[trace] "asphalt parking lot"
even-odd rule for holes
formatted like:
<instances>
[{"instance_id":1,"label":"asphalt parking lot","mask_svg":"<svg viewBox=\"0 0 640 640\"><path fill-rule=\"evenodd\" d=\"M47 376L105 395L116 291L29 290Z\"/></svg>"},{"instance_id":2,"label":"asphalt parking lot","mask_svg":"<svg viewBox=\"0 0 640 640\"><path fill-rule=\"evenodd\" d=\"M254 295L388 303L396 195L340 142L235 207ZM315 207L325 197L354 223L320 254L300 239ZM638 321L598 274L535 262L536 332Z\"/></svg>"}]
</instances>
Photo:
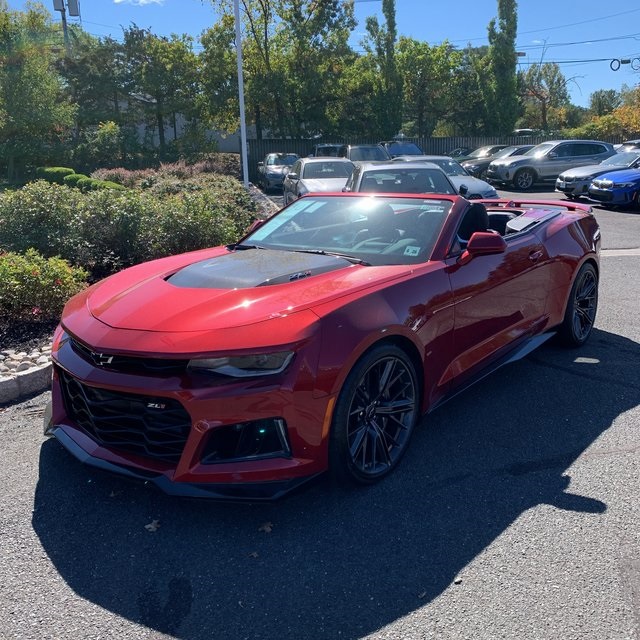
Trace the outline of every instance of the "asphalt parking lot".
<instances>
[{"instance_id":1,"label":"asphalt parking lot","mask_svg":"<svg viewBox=\"0 0 640 640\"><path fill-rule=\"evenodd\" d=\"M0 637L10 639L161 639L399 639L638 640L640 636L640 382L640 213L595 209L603 234L599 310L593 335L585 347L573 352L548 343L525 359L502 369L426 418L399 469L383 483L366 489L336 492L321 481L276 504L222 504L169 498L152 489L84 467L53 441L41 437L42 416L48 392L0 410L2 449L0 512ZM560 194L539 190L527 196L558 200Z\"/></svg>"}]
</instances>

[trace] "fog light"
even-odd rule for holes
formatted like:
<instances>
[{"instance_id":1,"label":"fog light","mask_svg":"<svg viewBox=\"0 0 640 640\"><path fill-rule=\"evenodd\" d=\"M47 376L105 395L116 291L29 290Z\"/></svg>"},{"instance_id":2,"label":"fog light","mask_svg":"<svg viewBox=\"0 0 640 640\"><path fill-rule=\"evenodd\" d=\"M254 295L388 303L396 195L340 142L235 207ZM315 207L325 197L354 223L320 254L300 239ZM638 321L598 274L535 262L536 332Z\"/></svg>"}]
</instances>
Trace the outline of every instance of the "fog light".
<instances>
[{"instance_id":1,"label":"fog light","mask_svg":"<svg viewBox=\"0 0 640 640\"><path fill-rule=\"evenodd\" d=\"M291 457L291 452L287 436L285 421L280 418L267 419L229 425L212 429L208 437L201 459L203 464L216 464L214 463L277 457Z\"/></svg>"}]
</instances>

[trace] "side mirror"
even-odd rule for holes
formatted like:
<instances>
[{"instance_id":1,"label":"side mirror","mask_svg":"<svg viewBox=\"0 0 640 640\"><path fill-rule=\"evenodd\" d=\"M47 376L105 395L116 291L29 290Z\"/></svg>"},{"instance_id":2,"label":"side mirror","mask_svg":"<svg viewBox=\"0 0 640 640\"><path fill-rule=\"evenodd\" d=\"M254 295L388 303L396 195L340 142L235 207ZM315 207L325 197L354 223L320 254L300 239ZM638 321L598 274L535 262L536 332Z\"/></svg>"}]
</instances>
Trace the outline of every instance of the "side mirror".
<instances>
[{"instance_id":1,"label":"side mirror","mask_svg":"<svg viewBox=\"0 0 640 640\"><path fill-rule=\"evenodd\" d=\"M462 184L459 189L459 195L463 196L463 197L467 195L468 191L468 187L466 185Z\"/></svg>"},{"instance_id":2,"label":"side mirror","mask_svg":"<svg viewBox=\"0 0 640 640\"><path fill-rule=\"evenodd\" d=\"M459 258L458 262L463 265L468 263L473 259L479 256L500 254L505 252L507 246L503 237L497 233L489 232L474 232L468 242L466 249Z\"/></svg>"},{"instance_id":3,"label":"side mirror","mask_svg":"<svg viewBox=\"0 0 640 640\"><path fill-rule=\"evenodd\" d=\"M547 155L548 158L553 159L558 157L558 156L557 152L553 151L549 151Z\"/></svg>"},{"instance_id":4,"label":"side mirror","mask_svg":"<svg viewBox=\"0 0 640 640\"><path fill-rule=\"evenodd\" d=\"M262 161L261 161L257 163L257 165L259 168L264 166L264 162Z\"/></svg>"},{"instance_id":5,"label":"side mirror","mask_svg":"<svg viewBox=\"0 0 640 640\"><path fill-rule=\"evenodd\" d=\"M291 180L297 180L298 178L298 174L292 172L287 174L286 177Z\"/></svg>"},{"instance_id":6,"label":"side mirror","mask_svg":"<svg viewBox=\"0 0 640 640\"><path fill-rule=\"evenodd\" d=\"M342 192L350 192L352 191L351 187L344 186L342 189Z\"/></svg>"}]
</instances>

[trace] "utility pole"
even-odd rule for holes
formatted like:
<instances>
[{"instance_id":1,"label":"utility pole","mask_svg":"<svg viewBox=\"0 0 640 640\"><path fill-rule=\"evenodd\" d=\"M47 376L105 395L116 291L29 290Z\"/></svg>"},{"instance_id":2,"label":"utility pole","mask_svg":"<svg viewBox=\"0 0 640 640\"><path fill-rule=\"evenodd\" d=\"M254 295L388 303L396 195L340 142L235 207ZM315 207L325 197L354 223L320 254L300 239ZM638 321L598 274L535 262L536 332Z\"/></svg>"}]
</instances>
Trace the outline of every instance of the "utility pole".
<instances>
[{"instance_id":1,"label":"utility pole","mask_svg":"<svg viewBox=\"0 0 640 640\"><path fill-rule=\"evenodd\" d=\"M241 29L238 0L234 0L234 15L236 44L238 87L239 95L240 122L241 138L241 156L243 171L243 178L244 186L248 189L249 183L247 148L246 124L245 113L244 91L243 70Z\"/></svg>"}]
</instances>

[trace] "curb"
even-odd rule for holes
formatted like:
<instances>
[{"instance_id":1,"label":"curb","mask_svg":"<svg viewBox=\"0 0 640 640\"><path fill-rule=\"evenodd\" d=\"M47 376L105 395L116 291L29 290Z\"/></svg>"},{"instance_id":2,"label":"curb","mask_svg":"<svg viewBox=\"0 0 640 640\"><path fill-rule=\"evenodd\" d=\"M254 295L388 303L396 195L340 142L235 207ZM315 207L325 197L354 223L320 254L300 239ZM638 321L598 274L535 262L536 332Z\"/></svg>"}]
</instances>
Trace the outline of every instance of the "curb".
<instances>
[{"instance_id":1,"label":"curb","mask_svg":"<svg viewBox=\"0 0 640 640\"><path fill-rule=\"evenodd\" d=\"M48 363L13 374L9 377L0 377L0 405L9 404L21 399L27 396L36 394L46 390L51 387L52 363Z\"/></svg>"}]
</instances>

